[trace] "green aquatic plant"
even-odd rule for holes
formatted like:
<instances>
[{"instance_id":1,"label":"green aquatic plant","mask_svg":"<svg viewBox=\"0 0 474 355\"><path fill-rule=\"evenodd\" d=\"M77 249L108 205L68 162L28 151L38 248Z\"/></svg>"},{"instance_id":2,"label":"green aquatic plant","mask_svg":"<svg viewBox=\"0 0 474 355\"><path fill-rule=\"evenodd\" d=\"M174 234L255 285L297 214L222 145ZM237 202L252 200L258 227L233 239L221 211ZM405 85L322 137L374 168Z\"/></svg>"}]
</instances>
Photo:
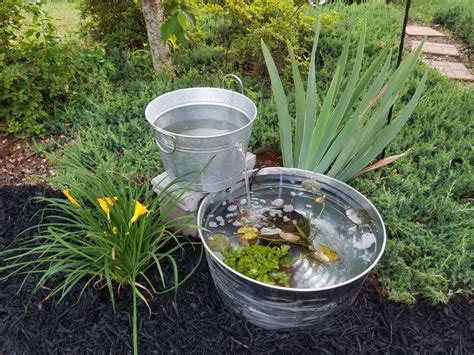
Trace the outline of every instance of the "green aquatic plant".
<instances>
[{"instance_id":1,"label":"green aquatic plant","mask_svg":"<svg viewBox=\"0 0 474 355\"><path fill-rule=\"evenodd\" d=\"M328 90L320 107L318 107L315 63L319 32L319 23L312 50L306 91L303 85L303 81L291 43L287 44L292 67L296 113L296 118L291 117L287 97L275 63L265 42L260 42L270 77L279 120L280 140L284 167L294 167L326 174L342 181L346 181L362 173L364 168L372 162L392 140L412 114L423 92L427 74L421 79L415 92L409 101L390 122L386 122L389 112L400 97L405 84L410 77L419 57L423 43L414 51L406 56L399 67L389 76L391 54L388 47L380 53L365 72L361 75L366 33L365 28L361 33L358 44L356 57L351 73L347 76L346 69L351 38L349 34L347 39ZM376 165L379 167L393 161L394 157ZM396 158L400 158L406 154L401 154Z\"/></svg>"},{"instance_id":2,"label":"green aquatic plant","mask_svg":"<svg viewBox=\"0 0 474 355\"><path fill-rule=\"evenodd\" d=\"M291 257L287 256L290 247L287 245L282 245L278 247L265 246L261 245L247 246L241 249L227 248L223 253L225 263L235 270L253 279L268 284L289 287L290 277L289 268L293 261Z\"/></svg>"}]
</instances>

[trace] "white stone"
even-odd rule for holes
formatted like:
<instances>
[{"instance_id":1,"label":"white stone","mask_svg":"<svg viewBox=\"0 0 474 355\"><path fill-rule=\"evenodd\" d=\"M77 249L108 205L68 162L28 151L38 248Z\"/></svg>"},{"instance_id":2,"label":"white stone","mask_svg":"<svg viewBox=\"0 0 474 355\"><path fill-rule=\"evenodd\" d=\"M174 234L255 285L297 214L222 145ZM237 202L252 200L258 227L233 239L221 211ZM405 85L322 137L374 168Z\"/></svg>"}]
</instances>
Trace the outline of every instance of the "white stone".
<instances>
[{"instance_id":1,"label":"white stone","mask_svg":"<svg viewBox=\"0 0 474 355\"><path fill-rule=\"evenodd\" d=\"M206 192L185 191L177 203L177 207L169 213L169 218L172 219L178 218L192 213L196 213L202 200L207 194ZM151 183L154 191L159 194L166 188L172 180L166 172L165 172L152 179ZM256 156L248 151L246 157L246 169L251 171L254 167L256 162ZM187 228L180 231L181 234L192 237L199 237L198 228ZM168 191L170 198L177 197L177 194L182 192L178 186L172 186ZM196 216L195 215L189 223L197 224Z\"/></svg>"}]
</instances>

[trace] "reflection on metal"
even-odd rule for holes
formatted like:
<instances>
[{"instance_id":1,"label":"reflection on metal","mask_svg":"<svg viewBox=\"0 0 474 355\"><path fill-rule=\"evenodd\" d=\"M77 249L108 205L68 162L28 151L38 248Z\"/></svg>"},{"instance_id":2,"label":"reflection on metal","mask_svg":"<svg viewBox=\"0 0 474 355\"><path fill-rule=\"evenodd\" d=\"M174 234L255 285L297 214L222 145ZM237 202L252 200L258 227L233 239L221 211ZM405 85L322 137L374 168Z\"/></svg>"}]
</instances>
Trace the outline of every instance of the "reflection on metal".
<instances>
[{"instance_id":1,"label":"reflection on metal","mask_svg":"<svg viewBox=\"0 0 474 355\"><path fill-rule=\"evenodd\" d=\"M184 177L188 182L196 178L195 173L201 170L209 163L207 169L198 177L193 186L197 190L211 192L223 190L231 186L243 176L243 159L245 155L252 128L257 112L256 106L250 99L243 95L233 91L217 88L192 88L173 91L158 97L149 103L145 111L146 118L154 130L156 142L159 148L165 170L173 177Z\"/></svg>"},{"instance_id":2,"label":"reflection on metal","mask_svg":"<svg viewBox=\"0 0 474 355\"><path fill-rule=\"evenodd\" d=\"M386 235L382 219L373 205L361 194L347 185L327 176L298 169L282 168L265 168L258 171L254 184L260 191L270 188L278 194L277 184L282 184L288 188L292 186L299 186L308 179L317 182L321 193L345 210L350 208L366 211L372 233L361 236L366 238L356 239L341 243L351 243L345 261L344 268L352 268L351 255L371 246L371 253L367 256L366 263L346 275L340 274L330 274L322 265L317 273L308 274L309 270L299 259L295 264L295 274L303 275L308 282L299 288L290 288L268 285L252 279L237 272L225 264L219 254L209 248L205 240L213 233L219 233L218 229L213 232L200 229L199 233L206 250L207 261L216 287L223 301L230 309L246 318L251 322L261 327L269 329L293 329L312 326L330 321L339 312L352 303L369 271L373 269L382 255L385 247ZM208 195L203 201L198 212L198 222L201 227L207 227L211 216L216 219L214 212L218 206L229 205L228 199L238 198L244 189L244 182L239 182L231 191L222 191ZM335 225L341 233L359 227L350 221L351 227ZM248 175L253 175L256 171L249 171ZM231 194L235 191L235 197Z\"/></svg>"}]
</instances>

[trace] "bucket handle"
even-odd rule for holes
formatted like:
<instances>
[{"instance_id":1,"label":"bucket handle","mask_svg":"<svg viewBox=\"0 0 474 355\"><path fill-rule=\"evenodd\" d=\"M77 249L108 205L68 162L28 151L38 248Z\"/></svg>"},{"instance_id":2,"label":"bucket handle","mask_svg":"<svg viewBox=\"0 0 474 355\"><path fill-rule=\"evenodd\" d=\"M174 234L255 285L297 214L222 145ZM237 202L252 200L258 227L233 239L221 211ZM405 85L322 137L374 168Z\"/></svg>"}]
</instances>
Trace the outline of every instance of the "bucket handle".
<instances>
[{"instance_id":1,"label":"bucket handle","mask_svg":"<svg viewBox=\"0 0 474 355\"><path fill-rule=\"evenodd\" d=\"M242 94L244 93L244 89L243 84L241 80L237 75L233 74L227 74L223 76L221 88L225 89L225 80L230 77L237 81L240 87L240 93Z\"/></svg>"},{"instance_id":2,"label":"bucket handle","mask_svg":"<svg viewBox=\"0 0 474 355\"><path fill-rule=\"evenodd\" d=\"M174 135L163 133L165 132L161 132L159 133L170 139L170 141L172 144L172 148L170 149L164 147L160 144L158 139L157 138L155 139L156 143L158 146L164 153L171 154L176 150L176 138Z\"/></svg>"}]
</instances>

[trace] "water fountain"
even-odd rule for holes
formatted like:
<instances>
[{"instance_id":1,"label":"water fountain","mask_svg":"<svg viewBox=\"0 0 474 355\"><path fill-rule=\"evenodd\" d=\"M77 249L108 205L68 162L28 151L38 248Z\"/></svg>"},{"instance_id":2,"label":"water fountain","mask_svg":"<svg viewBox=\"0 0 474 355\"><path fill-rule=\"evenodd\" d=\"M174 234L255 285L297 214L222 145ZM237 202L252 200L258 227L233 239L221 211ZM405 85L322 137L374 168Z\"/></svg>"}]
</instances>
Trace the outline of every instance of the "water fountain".
<instances>
[{"instance_id":1,"label":"water fountain","mask_svg":"<svg viewBox=\"0 0 474 355\"><path fill-rule=\"evenodd\" d=\"M199 234L205 248L207 259L215 285L224 303L231 309L258 326L269 329L293 329L310 326L333 319L335 314L353 301L369 271L375 267L385 248L386 234L382 219L374 206L363 195L344 183L323 175L303 170L286 168L267 168L259 170L245 171L245 155L256 111L255 105L245 96L229 90L210 88L194 88L171 92L154 99L146 109L146 116L156 133L155 137L167 172L170 176L191 175L206 166L206 170L193 180L195 189L206 192L198 196L204 197L199 207L197 222L201 227ZM260 259L264 253L273 258L278 254L280 259Z\"/></svg>"}]
</instances>

